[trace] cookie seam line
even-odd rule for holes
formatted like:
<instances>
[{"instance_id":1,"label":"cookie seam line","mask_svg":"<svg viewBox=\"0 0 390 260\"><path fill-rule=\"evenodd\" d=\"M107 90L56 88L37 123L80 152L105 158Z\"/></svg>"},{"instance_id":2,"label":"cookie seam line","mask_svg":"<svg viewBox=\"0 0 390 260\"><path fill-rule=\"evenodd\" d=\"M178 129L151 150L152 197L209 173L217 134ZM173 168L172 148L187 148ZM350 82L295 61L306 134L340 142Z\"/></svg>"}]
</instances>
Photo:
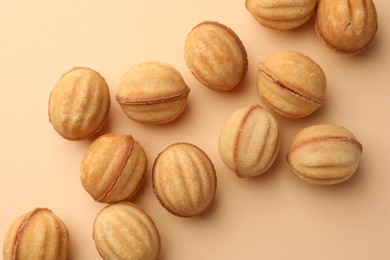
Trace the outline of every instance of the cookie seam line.
<instances>
[{"instance_id":1,"label":"cookie seam line","mask_svg":"<svg viewBox=\"0 0 390 260\"><path fill-rule=\"evenodd\" d=\"M287 156L289 156L291 152L306 144L309 144L314 142L318 142L325 141L330 139L344 141L356 145L359 149L361 152L363 148L361 143L355 139L350 137L343 136L339 136L325 135L326 136L315 137L305 140L295 143L297 144L292 145L289 151Z\"/></svg>"},{"instance_id":2,"label":"cookie seam line","mask_svg":"<svg viewBox=\"0 0 390 260\"><path fill-rule=\"evenodd\" d=\"M315 98L306 96L290 87L289 87L281 81L275 78L268 73L264 70L260 68L260 72L265 74L268 77L276 84L287 91L292 93L293 94L298 96L311 103L313 103L321 106L322 104L323 106L323 101ZM265 67L264 64L263 66Z\"/></svg>"},{"instance_id":3,"label":"cookie seam line","mask_svg":"<svg viewBox=\"0 0 390 260\"><path fill-rule=\"evenodd\" d=\"M180 93L169 96L168 97L160 98L149 99L136 101L132 101L125 98L121 98L121 97L117 95L116 98L117 102L122 105L146 105L162 103L162 102L167 101L179 99L183 97L188 96L190 90L187 86L187 89L184 91Z\"/></svg>"}]
</instances>

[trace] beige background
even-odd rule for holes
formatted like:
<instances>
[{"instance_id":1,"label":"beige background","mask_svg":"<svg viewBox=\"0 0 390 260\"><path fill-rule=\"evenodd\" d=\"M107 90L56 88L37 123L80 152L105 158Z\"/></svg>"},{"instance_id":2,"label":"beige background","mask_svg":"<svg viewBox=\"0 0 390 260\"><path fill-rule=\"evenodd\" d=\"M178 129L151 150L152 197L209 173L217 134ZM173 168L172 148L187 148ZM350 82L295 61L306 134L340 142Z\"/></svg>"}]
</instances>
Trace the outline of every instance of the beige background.
<instances>
[{"instance_id":1,"label":"beige background","mask_svg":"<svg viewBox=\"0 0 390 260\"><path fill-rule=\"evenodd\" d=\"M329 51L315 34L313 20L298 29L286 32L267 29L256 23L245 7L244 1L205 0L191 1L166 0L162 1L104 0L62 1L37 0L31 1L2 1L0 12L0 78L2 93L0 97L0 238L1 245L7 229L16 217L36 207L48 207L64 221L71 235L71 260L99 259L92 238L92 224L97 212L105 205L94 202L82 187L79 178L79 166L83 155L93 139L75 142L64 140L54 131L48 120L47 105L51 89L62 74L74 66L92 67L104 76L111 90L112 105L108 124L101 133L114 132L132 134L145 148L149 161L146 181L142 189L133 201L143 207L154 219L162 237L161 260L202 259L390 259L390 179L389 156L390 152L389 89L390 2L382 0L375 1L379 18L379 28L374 42L365 52L355 56L345 56ZM253 179L239 179L222 164L217 149L219 132L226 117L237 108L260 102L255 86L258 63L275 52L287 49L303 52L315 60L325 71L328 82L325 106L307 118L298 120L286 119L276 116L282 128L283 140L281 150L275 164L268 173ZM157 154L170 144L179 141L191 142L205 150L217 168L218 188L213 206L202 216L191 218L179 218L168 213L153 195L151 185L151 166ZM355 176L344 184L328 187L308 185L292 174L285 160L287 149L294 135L302 128L317 123L335 123L345 126L355 134L364 146L360 166ZM147 61L160 61L169 63L178 69L191 89L188 106L184 114L174 123L160 126L145 126L127 119L114 99L120 77L130 66ZM188 70L183 57L184 41L191 28L203 20L214 20L229 26L239 35L248 52L249 69L243 84L235 91L228 93L216 93L199 84Z\"/></svg>"}]
</instances>

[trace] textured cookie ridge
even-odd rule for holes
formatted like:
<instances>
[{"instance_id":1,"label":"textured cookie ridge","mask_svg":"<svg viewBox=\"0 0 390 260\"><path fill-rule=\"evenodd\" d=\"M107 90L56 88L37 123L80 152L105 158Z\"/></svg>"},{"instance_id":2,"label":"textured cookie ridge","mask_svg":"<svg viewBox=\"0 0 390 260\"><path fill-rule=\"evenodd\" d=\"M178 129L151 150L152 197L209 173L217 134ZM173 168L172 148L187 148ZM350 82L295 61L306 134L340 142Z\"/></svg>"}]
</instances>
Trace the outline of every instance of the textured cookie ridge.
<instances>
[{"instance_id":1,"label":"textured cookie ridge","mask_svg":"<svg viewBox=\"0 0 390 260\"><path fill-rule=\"evenodd\" d=\"M310 58L304 54L292 51L283 51L274 54L259 64L257 80L257 88L259 96L266 106L275 112L283 116L291 118L301 118L309 115L321 107L324 103L326 91L326 79L325 74L320 66Z\"/></svg>"},{"instance_id":2,"label":"textured cookie ridge","mask_svg":"<svg viewBox=\"0 0 390 260\"><path fill-rule=\"evenodd\" d=\"M185 108L190 90L180 73L172 66L168 64L160 62L146 62L134 66L127 71L121 78L116 96L117 101L126 115L131 119L141 123L150 124L162 124L170 122L174 120L181 115Z\"/></svg>"},{"instance_id":3,"label":"textured cookie ridge","mask_svg":"<svg viewBox=\"0 0 390 260\"><path fill-rule=\"evenodd\" d=\"M213 164L205 153L197 147L191 144L185 143L177 143L170 146L158 155L153 166L153 190L157 198L160 202L167 210L175 215L186 217L197 215L207 209L213 200L217 185L215 170Z\"/></svg>"},{"instance_id":4,"label":"textured cookie ridge","mask_svg":"<svg viewBox=\"0 0 390 260\"><path fill-rule=\"evenodd\" d=\"M356 54L366 49L366 48L373 40L378 28L377 13L373 0L366 0L362 1L356 0L351 0L349 1L319 1L316 9L315 26L318 37L332 50L344 54Z\"/></svg>"},{"instance_id":5,"label":"textured cookie ridge","mask_svg":"<svg viewBox=\"0 0 390 260\"><path fill-rule=\"evenodd\" d=\"M147 160L144 150L136 140L130 135L126 135L110 133L102 136L94 141L84 156L83 160L80 167L80 179L83 186L96 202L111 203L130 199L140 189L146 168Z\"/></svg>"},{"instance_id":6,"label":"textured cookie ridge","mask_svg":"<svg viewBox=\"0 0 390 260\"><path fill-rule=\"evenodd\" d=\"M141 208L135 204L122 202L109 205L99 212L95 219L93 227L93 238L95 242L97 250L103 259L124 259L147 260L154 260L158 258L161 246L161 241L159 233L155 224L151 217Z\"/></svg>"},{"instance_id":7,"label":"textured cookie ridge","mask_svg":"<svg viewBox=\"0 0 390 260\"><path fill-rule=\"evenodd\" d=\"M103 77L97 72L88 68L76 67L63 75L52 90L49 101L49 120L52 124L55 130L63 137L69 140L79 140L87 138L100 131L107 119L111 103L109 89Z\"/></svg>"},{"instance_id":8,"label":"textured cookie ridge","mask_svg":"<svg viewBox=\"0 0 390 260\"><path fill-rule=\"evenodd\" d=\"M184 56L187 64L194 77L204 85L215 91L228 91L238 86L244 78L248 67L248 63L246 50L242 42L234 31L228 27L220 23L213 21L205 21L194 27L188 35L185 44Z\"/></svg>"},{"instance_id":9,"label":"textured cookie ridge","mask_svg":"<svg viewBox=\"0 0 390 260\"><path fill-rule=\"evenodd\" d=\"M234 112L227 118L225 122L219 138L219 151L222 161L233 171L240 177L251 177L259 175L265 172L270 168L277 156L280 146L280 132L278 124L274 117L260 106L256 104L243 108L239 109Z\"/></svg>"},{"instance_id":10,"label":"textured cookie ridge","mask_svg":"<svg viewBox=\"0 0 390 260\"><path fill-rule=\"evenodd\" d=\"M13 222L8 231L3 246L3 254L4 260L25 259L37 259L60 260L64 260L68 259L69 251L69 233L64 223L50 210L46 208L37 208L19 217Z\"/></svg>"},{"instance_id":11,"label":"textured cookie ridge","mask_svg":"<svg viewBox=\"0 0 390 260\"><path fill-rule=\"evenodd\" d=\"M316 0L246 0L245 4L247 9L252 15L256 20L257 22L266 27L273 29L283 30L287 30L295 28L307 22L313 15L316 4Z\"/></svg>"},{"instance_id":12,"label":"textured cookie ridge","mask_svg":"<svg viewBox=\"0 0 390 260\"><path fill-rule=\"evenodd\" d=\"M339 183L349 179L357 170L363 148L361 144L350 131L342 127L334 125L325 124L323 125L315 125L301 130L292 141L289 151L287 155L287 160L293 172L299 177L309 183L327 185Z\"/></svg>"}]
</instances>

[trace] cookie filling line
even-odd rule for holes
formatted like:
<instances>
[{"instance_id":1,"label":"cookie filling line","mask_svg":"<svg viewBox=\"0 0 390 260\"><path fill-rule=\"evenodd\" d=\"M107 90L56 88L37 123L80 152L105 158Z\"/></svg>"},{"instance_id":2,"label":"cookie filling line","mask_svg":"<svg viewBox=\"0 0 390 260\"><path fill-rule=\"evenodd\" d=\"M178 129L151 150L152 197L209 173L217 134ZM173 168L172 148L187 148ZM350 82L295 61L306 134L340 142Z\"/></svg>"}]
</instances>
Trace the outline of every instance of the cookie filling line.
<instances>
[{"instance_id":1,"label":"cookie filling line","mask_svg":"<svg viewBox=\"0 0 390 260\"><path fill-rule=\"evenodd\" d=\"M289 154L298 148L306 144L317 142L325 141L330 139L343 141L348 142L355 145L359 148L360 152L363 149L362 144L355 139L351 137L342 136L338 136L326 135L327 136L314 137L307 140L304 140L297 143L290 149Z\"/></svg>"},{"instance_id":2,"label":"cookie filling line","mask_svg":"<svg viewBox=\"0 0 390 260\"><path fill-rule=\"evenodd\" d=\"M314 103L320 106L323 104L323 101L317 99L313 97L308 97L297 91L288 86L279 80L273 77L262 69L261 68L260 72L265 74L268 77L276 84L287 91L292 93L292 94L296 95L309 102Z\"/></svg>"},{"instance_id":3,"label":"cookie filling line","mask_svg":"<svg viewBox=\"0 0 390 260\"><path fill-rule=\"evenodd\" d=\"M118 96L116 96L116 100L121 104L126 105L142 105L155 104L160 103L166 101L179 99L183 97L188 96L190 90L188 87L186 90L180 93L169 96L168 97L151 99L141 100L134 100L134 101L126 99L127 98L122 98Z\"/></svg>"}]
</instances>

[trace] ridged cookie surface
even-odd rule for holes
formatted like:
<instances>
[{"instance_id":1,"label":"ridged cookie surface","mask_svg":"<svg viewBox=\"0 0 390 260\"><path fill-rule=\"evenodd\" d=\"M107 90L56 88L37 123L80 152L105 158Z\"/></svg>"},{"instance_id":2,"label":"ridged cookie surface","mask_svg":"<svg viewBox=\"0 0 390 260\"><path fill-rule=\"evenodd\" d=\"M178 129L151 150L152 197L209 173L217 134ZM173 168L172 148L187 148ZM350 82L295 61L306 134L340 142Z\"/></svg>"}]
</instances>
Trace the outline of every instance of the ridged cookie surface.
<instances>
[{"instance_id":1,"label":"ridged cookie surface","mask_svg":"<svg viewBox=\"0 0 390 260\"><path fill-rule=\"evenodd\" d=\"M279 151L280 145L280 133L278 124L276 120L273 116L258 105L252 105L247 107L239 109L230 115L225 122L219 138L219 153L224 164L233 171L240 177L251 177L259 175L263 173L269 169L273 163Z\"/></svg>"},{"instance_id":2,"label":"ridged cookie surface","mask_svg":"<svg viewBox=\"0 0 390 260\"><path fill-rule=\"evenodd\" d=\"M283 51L274 54L259 64L257 83L257 88L259 96L266 106L275 112L286 117L293 118L299 118L307 116L322 106L325 100L326 84L326 78L324 73L319 65L306 55L292 51Z\"/></svg>"},{"instance_id":3,"label":"ridged cookie surface","mask_svg":"<svg viewBox=\"0 0 390 260\"><path fill-rule=\"evenodd\" d=\"M187 217L197 215L207 209L213 200L217 183L215 170L213 164L205 153L199 148L191 144L185 143L177 143L170 146L160 153L156 159L153 166L153 189L156 196L160 202L169 212L182 217Z\"/></svg>"},{"instance_id":4,"label":"ridged cookie surface","mask_svg":"<svg viewBox=\"0 0 390 260\"><path fill-rule=\"evenodd\" d=\"M3 254L4 260L64 260L68 259L69 251L69 234L65 225L51 210L44 208L37 208L17 218L10 227L6 235L3 246Z\"/></svg>"},{"instance_id":5,"label":"ridged cookie surface","mask_svg":"<svg viewBox=\"0 0 390 260\"><path fill-rule=\"evenodd\" d=\"M373 40L378 27L377 14L375 6L372 0L340 0L336 1L330 0L323 0L318 3L316 11L315 26L317 34L327 45L332 50L345 54L354 54L363 51Z\"/></svg>"},{"instance_id":6,"label":"ridged cookie surface","mask_svg":"<svg viewBox=\"0 0 390 260\"><path fill-rule=\"evenodd\" d=\"M247 71L248 63L245 47L235 32L226 26L217 22L209 21L201 23L194 27L187 37L185 44L184 56L187 64L193 75L204 85L211 89L218 91L228 91L238 86L242 81Z\"/></svg>"},{"instance_id":7,"label":"ridged cookie surface","mask_svg":"<svg viewBox=\"0 0 390 260\"><path fill-rule=\"evenodd\" d=\"M161 243L159 233L155 224L149 215L145 211L135 204L122 202L109 205L102 209L98 214L95 219L93 227L93 237L97 249L102 258L106 260L156 260L160 254Z\"/></svg>"},{"instance_id":8,"label":"ridged cookie surface","mask_svg":"<svg viewBox=\"0 0 390 260\"><path fill-rule=\"evenodd\" d=\"M88 68L78 68L76 67L63 75L52 90L49 102L49 119L56 131L63 137L69 140L79 140L87 138L98 132L106 121L110 108L110 95L108 87L103 77L97 72Z\"/></svg>"},{"instance_id":9,"label":"ridged cookie surface","mask_svg":"<svg viewBox=\"0 0 390 260\"><path fill-rule=\"evenodd\" d=\"M316 0L246 0L246 7L248 10L257 21L264 26L273 29L286 30L295 28L303 24L309 20L313 15L316 4Z\"/></svg>"},{"instance_id":10,"label":"ridged cookie surface","mask_svg":"<svg viewBox=\"0 0 390 260\"><path fill-rule=\"evenodd\" d=\"M93 142L86 153L82 161L80 169L81 173L80 178L83 186L95 201L109 203L130 199L138 190L141 184L146 169L147 159L144 150L134 138L130 135L114 134L106 134L100 137Z\"/></svg>"},{"instance_id":11,"label":"ridged cookie surface","mask_svg":"<svg viewBox=\"0 0 390 260\"><path fill-rule=\"evenodd\" d=\"M135 65L126 72L122 77L120 81L116 98L122 109L129 118L142 123L149 124L163 124L175 120L184 110L186 106L188 97L190 90L181 75L175 68L168 64L159 62L149 62Z\"/></svg>"},{"instance_id":12,"label":"ridged cookie surface","mask_svg":"<svg viewBox=\"0 0 390 260\"><path fill-rule=\"evenodd\" d=\"M292 142L287 156L287 160L291 168L296 175L308 183L327 185L334 184L342 182L350 178L355 172L359 163L362 150L362 145L350 131L343 127L329 124L323 124L319 125L315 125L305 128L298 133Z\"/></svg>"}]
</instances>

